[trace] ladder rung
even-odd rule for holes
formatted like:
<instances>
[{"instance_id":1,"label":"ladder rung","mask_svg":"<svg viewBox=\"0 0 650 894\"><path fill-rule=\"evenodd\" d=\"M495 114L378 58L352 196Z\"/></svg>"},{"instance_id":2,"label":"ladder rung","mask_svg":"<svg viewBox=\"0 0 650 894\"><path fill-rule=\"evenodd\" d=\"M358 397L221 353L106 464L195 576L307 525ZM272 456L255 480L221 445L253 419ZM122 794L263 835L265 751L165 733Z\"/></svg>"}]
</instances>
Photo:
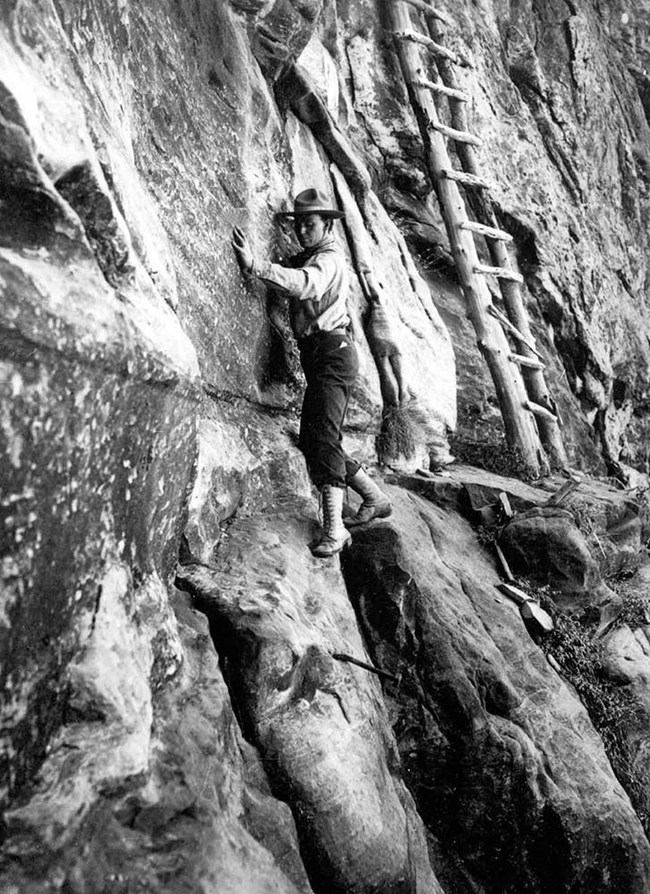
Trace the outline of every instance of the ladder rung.
<instances>
[{"instance_id":1,"label":"ladder rung","mask_svg":"<svg viewBox=\"0 0 650 894\"><path fill-rule=\"evenodd\" d=\"M501 504L504 513L507 518L512 518L514 514L511 506L510 501L506 492L502 491L499 495L498 499Z\"/></svg>"},{"instance_id":2,"label":"ladder rung","mask_svg":"<svg viewBox=\"0 0 650 894\"><path fill-rule=\"evenodd\" d=\"M478 137L467 132L453 129L439 122L430 121L429 126L430 128L439 132L445 136L458 142L479 146L483 144L483 141Z\"/></svg>"},{"instance_id":3,"label":"ladder rung","mask_svg":"<svg viewBox=\"0 0 650 894\"><path fill-rule=\"evenodd\" d=\"M533 358L518 354L509 354L509 360L522 366L534 369L542 370L546 369L546 365L540 361Z\"/></svg>"},{"instance_id":4,"label":"ladder rung","mask_svg":"<svg viewBox=\"0 0 650 894\"><path fill-rule=\"evenodd\" d=\"M440 10L431 6L423 0L406 0L407 3L422 12L429 17L437 19L447 25L452 27L454 23L453 20Z\"/></svg>"},{"instance_id":5,"label":"ladder rung","mask_svg":"<svg viewBox=\"0 0 650 894\"><path fill-rule=\"evenodd\" d=\"M463 91L448 87L443 84L434 82L425 78L421 78L413 82L416 85L430 90L433 92L453 98L461 102L468 102L470 98L468 94Z\"/></svg>"},{"instance_id":6,"label":"ladder rung","mask_svg":"<svg viewBox=\"0 0 650 894\"><path fill-rule=\"evenodd\" d=\"M559 423L558 417L552 412L545 407L544 407L527 399L524 403L525 408L535 415L542 417L557 424Z\"/></svg>"},{"instance_id":7,"label":"ladder rung","mask_svg":"<svg viewBox=\"0 0 650 894\"><path fill-rule=\"evenodd\" d=\"M482 178L472 174L451 169L443 169L440 174L447 179L453 180L461 183L466 186L471 187L490 189L492 188L492 184Z\"/></svg>"},{"instance_id":8,"label":"ladder rung","mask_svg":"<svg viewBox=\"0 0 650 894\"><path fill-rule=\"evenodd\" d=\"M473 221L465 221L460 224L460 228L471 231L489 238L509 243L513 241L513 237L508 233L502 230Z\"/></svg>"},{"instance_id":9,"label":"ladder rung","mask_svg":"<svg viewBox=\"0 0 650 894\"><path fill-rule=\"evenodd\" d=\"M524 281L523 277L518 273L507 268L501 267L495 267L482 264L478 264L474 266L474 272L486 275L492 275L498 278L522 284Z\"/></svg>"},{"instance_id":10,"label":"ladder rung","mask_svg":"<svg viewBox=\"0 0 650 894\"><path fill-rule=\"evenodd\" d=\"M397 39L411 41L419 44L425 47L435 55L441 58L447 59L455 63L462 64L461 60L458 54L437 43L430 38L415 31L410 30L406 31L398 31L393 33Z\"/></svg>"},{"instance_id":11,"label":"ladder rung","mask_svg":"<svg viewBox=\"0 0 650 894\"><path fill-rule=\"evenodd\" d=\"M515 336L518 340L532 351L536 355L541 358L541 354L530 340L495 306L492 304L488 306L487 311L500 322L501 325Z\"/></svg>"}]
</instances>

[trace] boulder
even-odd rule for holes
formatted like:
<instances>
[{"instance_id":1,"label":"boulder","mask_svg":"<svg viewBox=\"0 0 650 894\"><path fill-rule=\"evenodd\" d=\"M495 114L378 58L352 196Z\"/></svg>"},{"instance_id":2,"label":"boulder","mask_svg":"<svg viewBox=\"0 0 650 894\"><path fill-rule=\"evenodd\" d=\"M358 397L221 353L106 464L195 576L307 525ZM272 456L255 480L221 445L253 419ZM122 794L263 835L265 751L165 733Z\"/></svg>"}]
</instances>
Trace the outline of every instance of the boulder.
<instances>
[{"instance_id":1,"label":"boulder","mask_svg":"<svg viewBox=\"0 0 650 894\"><path fill-rule=\"evenodd\" d=\"M602 665L604 671L618 689L620 703L618 715L615 719L616 739L622 759L621 763L627 774L633 802L639 815L647 815L650 807L650 626L631 627L627 624L623 624L607 634L602 641Z\"/></svg>"},{"instance_id":2,"label":"boulder","mask_svg":"<svg viewBox=\"0 0 650 894\"><path fill-rule=\"evenodd\" d=\"M650 714L650 643L644 628L632 630L627 624L623 624L608 634L603 641L603 667L611 678L622 684L633 684L638 690L638 694L645 704L646 712Z\"/></svg>"},{"instance_id":3,"label":"boulder","mask_svg":"<svg viewBox=\"0 0 650 894\"><path fill-rule=\"evenodd\" d=\"M560 607L568 611L577 612L617 601L615 595L602 581L598 567L590 552L585 538L577 526L570 511L556 507L536 507L517 514L503 529L499 538L499 543L514 573L525 575L541 585L549 585L553 590L553 596Z\"/></svg>"}]
</instances>

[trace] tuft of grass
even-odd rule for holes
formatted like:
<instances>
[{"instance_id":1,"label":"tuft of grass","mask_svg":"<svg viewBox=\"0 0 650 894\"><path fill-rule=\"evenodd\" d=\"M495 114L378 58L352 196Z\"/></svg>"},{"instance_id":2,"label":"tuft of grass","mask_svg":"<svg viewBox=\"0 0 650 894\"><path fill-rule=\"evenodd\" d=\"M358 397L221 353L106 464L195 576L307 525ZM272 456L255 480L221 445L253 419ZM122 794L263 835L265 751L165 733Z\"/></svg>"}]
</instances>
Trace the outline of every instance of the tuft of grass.
<instances>
[{"instance_id":1,"label":"tuft of grass","mask_svg":"<svg viewBox=\"0 0 650 894\"><path fill-rule=\"evenodd\" d=\"M402 456L410 460L415 454L415 437L412 423L408 415L402 408L395 406L386 408L383 414L381 429L376 441L377 453L381 462L387 462L392 458Z\"/></svg>"}]
</instances>

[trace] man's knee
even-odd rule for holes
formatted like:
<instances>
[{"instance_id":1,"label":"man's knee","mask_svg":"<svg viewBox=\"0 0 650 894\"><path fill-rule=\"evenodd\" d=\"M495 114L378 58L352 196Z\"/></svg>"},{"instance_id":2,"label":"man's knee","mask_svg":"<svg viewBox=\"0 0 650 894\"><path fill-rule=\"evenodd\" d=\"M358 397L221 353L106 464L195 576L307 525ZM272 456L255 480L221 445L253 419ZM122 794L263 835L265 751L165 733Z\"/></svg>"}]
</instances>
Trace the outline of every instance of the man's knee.
<instances>
[{"instance_id":1,"label":"man's knee","mask_svg":"<svg viewBox=\"0 0 650 894\"><path fill-rule=\"evenodd\" d=\"M344 459L345 465L345 473L346 481L354 477L357 473L361 467L361 463L347 456L346 455Z\"/></svg>"}]
</instances>

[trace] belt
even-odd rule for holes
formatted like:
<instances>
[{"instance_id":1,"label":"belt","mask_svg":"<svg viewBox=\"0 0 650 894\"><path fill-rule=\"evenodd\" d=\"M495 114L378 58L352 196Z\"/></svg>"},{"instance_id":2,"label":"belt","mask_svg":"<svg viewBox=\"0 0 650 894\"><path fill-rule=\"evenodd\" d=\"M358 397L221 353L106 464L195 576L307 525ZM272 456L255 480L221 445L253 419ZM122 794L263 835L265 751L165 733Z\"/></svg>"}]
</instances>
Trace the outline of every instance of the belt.
<instances>
[{"instance_id":1,"label":"belt","mask_svg":"<svg viewBox=\"0 0 650 894\"><path fill-rule=\"evenodd\" d=\"M317 330L301 338L300 342L306 342L311 339L316 340L329 336L340 337L347 337L350 335L350 331L349 327L340 327L332 330Z\"/></svg>"}]
</instances>

